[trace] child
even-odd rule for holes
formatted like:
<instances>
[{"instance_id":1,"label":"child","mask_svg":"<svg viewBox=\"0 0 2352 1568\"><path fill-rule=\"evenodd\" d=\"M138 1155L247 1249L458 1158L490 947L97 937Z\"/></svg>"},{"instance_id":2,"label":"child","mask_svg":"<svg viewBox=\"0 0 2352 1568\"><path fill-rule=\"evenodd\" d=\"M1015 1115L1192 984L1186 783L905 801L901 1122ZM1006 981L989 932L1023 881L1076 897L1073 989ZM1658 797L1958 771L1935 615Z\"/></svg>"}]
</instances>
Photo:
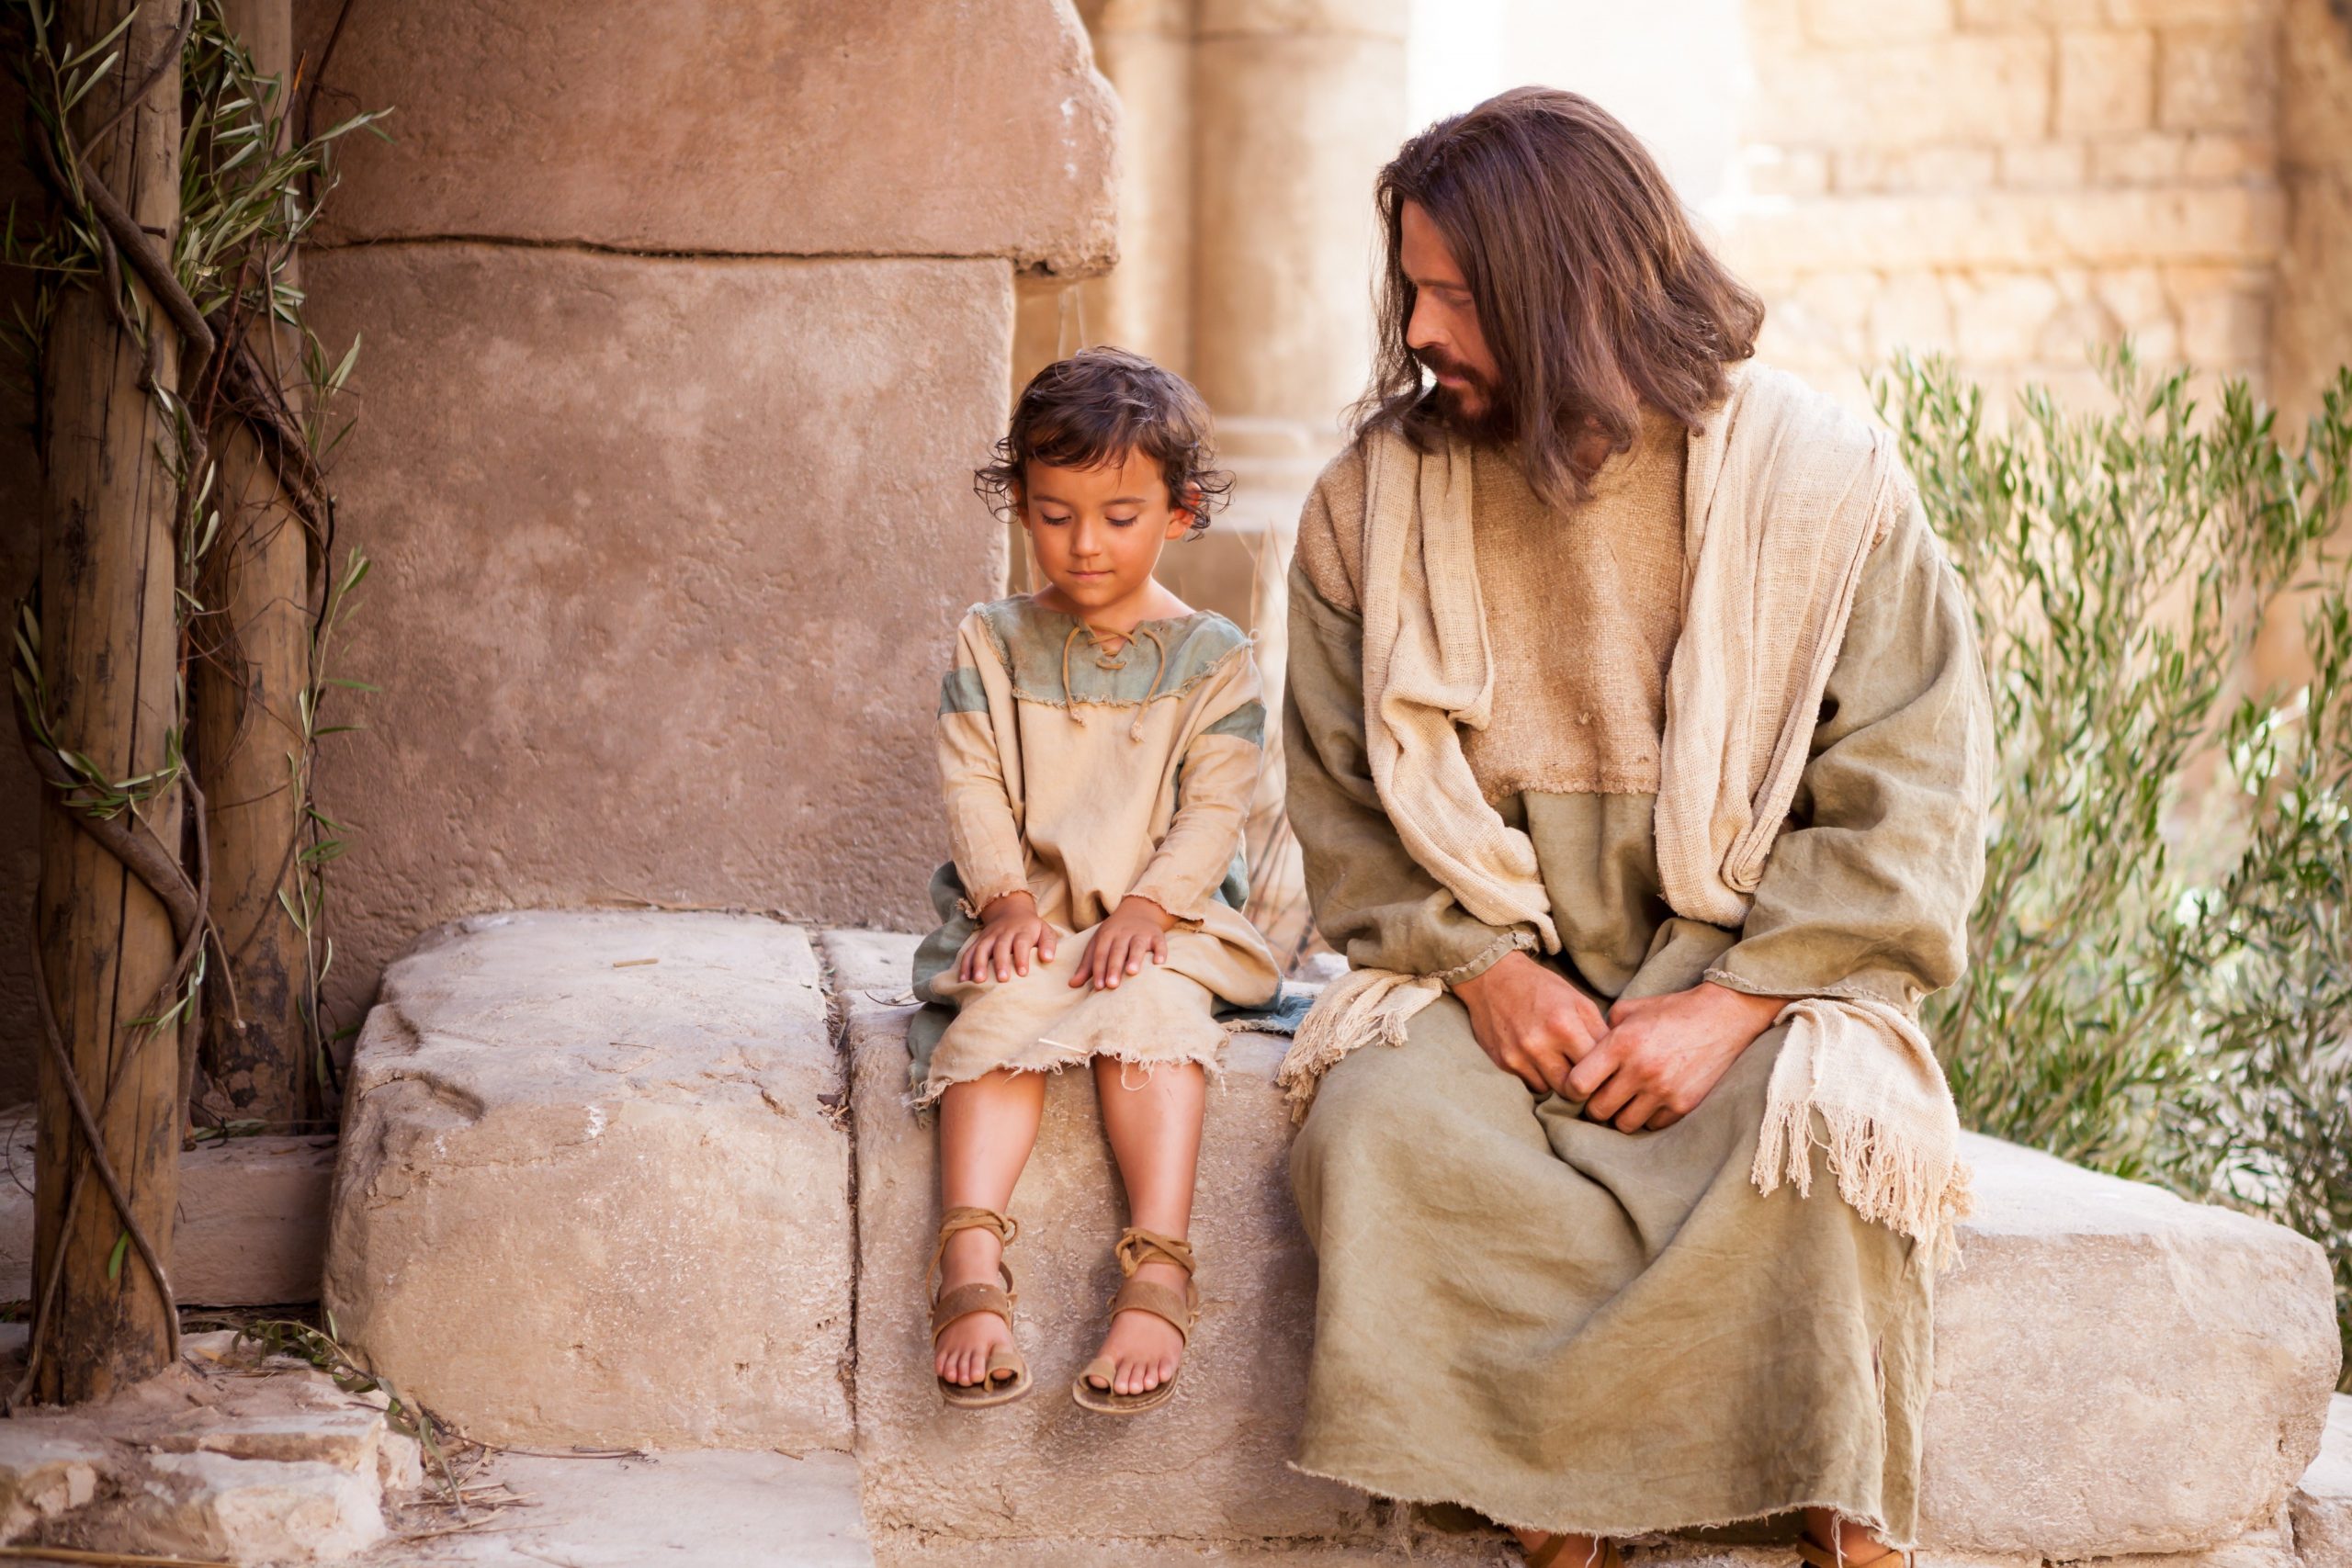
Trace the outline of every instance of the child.
<instances>
[{"instance_id":1,"label":"child","mask_svg":"<svg viewBox=\"0 0 2352 1568\"><path fill-rule=\"evenodd\" d=\"M1153 578L1164 544L1202 528L1226 481L1210 468L1209 416L1194 389L1140 355L1098 347L1047 367L1028 384L978 488L1026 529L1045 586L968 612L940 702L938 748L954 859L933 885L945 924L917 954L916 995L956 1010L943 1028L927 1009L914 1034L916 1104L938 1106L944 1222L933 1265L934 1371L949 1404L988 1406L1021 1396L1031 1382L1012 1329L1012 1274L1001 1257L1016 1228L1005 1210L1040 1126L1046 1071L1091 1061L1106 1131L1126 1189L1131 1224L1114 1249L1124 1278L1100 1352L1071 1387L1081 1406L1126 1415L1169 1399L1198 1304L1187 1234L1206 1091L1224 1038L1216 1004L1262 1005L1276 997L1280 976L1265 942L1244 918L1243 828L1260 770L1265 714L1246 635L1219 615L1192 610Z\"/></svg>"}]
</instances>

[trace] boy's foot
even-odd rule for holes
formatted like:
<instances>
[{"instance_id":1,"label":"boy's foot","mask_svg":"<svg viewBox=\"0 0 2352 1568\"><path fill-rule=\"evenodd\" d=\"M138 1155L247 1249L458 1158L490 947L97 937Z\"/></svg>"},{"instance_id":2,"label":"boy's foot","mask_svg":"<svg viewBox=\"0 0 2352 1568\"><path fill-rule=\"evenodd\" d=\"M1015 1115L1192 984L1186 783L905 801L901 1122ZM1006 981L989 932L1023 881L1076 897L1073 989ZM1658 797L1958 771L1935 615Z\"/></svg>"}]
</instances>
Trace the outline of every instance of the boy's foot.
<instances>
[{"instance_id":1,"label":"boy's foot","mask_svg":"<svg viewBox=\"0 0 2352 1568\"><path fill-rule=\"evenodd\" d=\"M982 1383L990 1352L1014 1343L1011 1325L994 1312L976 1311L956 1319L942 1330L935 1344L935 1371L937 1377L960 1387ZM940 1296L962 1285L975 1282L1001 1283L999 1269L1003 1246L992 1231L976 1227L956 1232L948 1238L941 1265Z\"/></svg>"},{"instance_id":2,"label":"boy's foot","mask_svg":"<svg viewBox=\"0 0 2352 1568\"><path fill-rule=\"evenodd\" d=\"M1148 1392L1173 1379L1182 1362L1185 1340L1173 1324L1151 1312L1130 1310L1116 1314L1099 1354L1114 1362L1113 1380L1106 1392L1123 1394L1137 1394ZM1171 1263L1146 1263L1136 1269L1134 1279L1164 1285L1181 1296L1188 1281L1186 1271Z\"/></svg>"}]
</instances>

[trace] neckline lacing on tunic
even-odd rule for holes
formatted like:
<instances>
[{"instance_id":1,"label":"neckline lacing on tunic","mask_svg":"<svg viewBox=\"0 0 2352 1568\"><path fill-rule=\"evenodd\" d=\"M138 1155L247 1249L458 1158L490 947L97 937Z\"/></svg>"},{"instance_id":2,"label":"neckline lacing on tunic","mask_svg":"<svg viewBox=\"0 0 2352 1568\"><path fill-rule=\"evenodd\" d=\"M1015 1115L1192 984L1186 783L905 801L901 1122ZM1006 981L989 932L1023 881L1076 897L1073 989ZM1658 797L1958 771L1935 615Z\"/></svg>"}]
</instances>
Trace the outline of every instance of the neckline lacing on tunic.
<instances>
[{"instance_id":1,"label":"neckline lacing on tunic","mask_svg":"<svg viewBox=\"0 0 2352 1568\"><path fill-rule=\"evenodd\" d=\"M1106 671L1123 671L1138 636L1149 639L1157 651L1156 670L1128 734L1131 741L1141 741L1145 717L1168 668L1169 651L1165 639L1147 624L1139 624L1131 633L1109 635L1121 637L1122 647L1115 655L1103 652L1104 635L1082 621L1073 625L1065 638L1061 655L1061 682L1066 709L1073 720L1082 725L1087 722L1069 682L1071 653L1079 635L1084 634L1091 644L1097 668Z\"/></svg>"}]
</instances>

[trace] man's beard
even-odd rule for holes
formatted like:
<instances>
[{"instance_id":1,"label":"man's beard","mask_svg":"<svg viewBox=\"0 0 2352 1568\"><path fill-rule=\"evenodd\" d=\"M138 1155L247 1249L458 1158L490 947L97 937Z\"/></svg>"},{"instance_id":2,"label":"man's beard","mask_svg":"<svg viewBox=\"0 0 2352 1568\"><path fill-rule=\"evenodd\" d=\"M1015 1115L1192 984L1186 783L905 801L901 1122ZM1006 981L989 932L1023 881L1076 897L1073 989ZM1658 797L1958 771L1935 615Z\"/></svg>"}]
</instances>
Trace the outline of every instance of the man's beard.
<instances>
[{"instance_id":1,"label":"man's beard","mask_svg":"<svg viewBox=\"0 0 2352 1568\"><path fill-rule=\"evenodd\" d=\"M1415 352L1417 361L1433 373L1440 373L1468 383L1464 388L1449 387L1441 382L1431 387L1427 401L1442 427L1474 445L1494 446L1507 446L1512 437L1514 423L1509 404L1494 382L1451 356L1433 349ZM1474 412L1467 400L1474 398L1477 405Z\"/></svg>"}]
</instances>

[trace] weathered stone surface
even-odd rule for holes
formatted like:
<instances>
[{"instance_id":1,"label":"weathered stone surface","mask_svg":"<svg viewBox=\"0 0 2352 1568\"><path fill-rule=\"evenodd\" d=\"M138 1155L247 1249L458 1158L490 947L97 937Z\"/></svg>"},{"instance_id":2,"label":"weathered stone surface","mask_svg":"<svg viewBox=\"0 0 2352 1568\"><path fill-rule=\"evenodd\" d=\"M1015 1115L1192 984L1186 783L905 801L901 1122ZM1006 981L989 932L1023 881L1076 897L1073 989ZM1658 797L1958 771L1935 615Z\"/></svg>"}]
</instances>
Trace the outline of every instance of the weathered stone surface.
<instances>
[{"instance_id":1,"label":"weathered stone surface","mask_svg":"<svg viewBox=\"0 0 2352 1568\"><path fill-rule=\"evenodd\" d=\"M46 1425L12 1422L0 1422L0 1543L14 1541L40 1521L91 1502L107 1459L103 1444L91 1438L62 1435Z\"/></svg>"},{"instance_id":2,"label":"weathered stone surface","mask_svg":"<svg viewBox=\"0 0 2352 1568\"><path fill-rule=\"evenodd\" d=\"M2332 1400L2320 1455L2300 1481L2289 1503L2294 1549L2306 1568L2352 1568L2352 1395L2337 1394Z\"/></svg>"},{"instance_id":3,"label":"weathered stone surface","mask_svg":"<svg viewBox=\"0 0 2352 1568\"><path fill-rule=\"evenodd\" d=\"M332 1135L237 1138L201 1145L182 1155L171 1274L181 1304L218 1306L306 1303L317 1300L336 1141ZM30 1298L34 1215L31 1194L15 1182L0 1180L0 1300ZM27 1115L10 1121L0 1157L29 1183L32 1162L33 1121Z\"/></svg>"},{"instance_id":4,"label":"weathered stone surface","mask_svg":"<svg viewBox=\"0 0 2352 1568\"><path fill-rule=\"evenodd\" d=\"M1311 1322L1313 1260L1297 1226L1285 1172L1291 1122L1270 1077L1284 1042L1246 1034L1229 1041L1226 1081L1210 1094L1195 1212L1204 1308L1177 1397L1146 1421L1097 1417L1073 1405L1067 1386L1099 1343L1117 1274L1110 1251L1125 1215L1088 1074L1060 1074L1049 1085L1044 1131L1012 1204L1023 1231L1010 1256L1021 1298L1019 1333L1038 1385L1023 1402L976 1413L944 1407L930 1366L925 1275L938 1221L934 1130L907 1111L906 1009L878 1003L905 990L913 937L829 931L822 940L848 1024L859 1174L858 1443L867 1521L876 1529L986 1539L1166 1538L1171 1555L1191 1542L1321 1536L1363 1542L1374 1529L1371 1506L1358 1495L1287 1470L1301 1409Z\"/></svg>"},{"instance_id":5,"label":"weathered stone surface","mask_svg":"<svg viewBox=\"0 0 2352 1568\"><path fill-rule=\"evenodd\" d=\"M841 1077L808 940L796 929L756 918L695 913L582 912L481 916L428 932L389 972L353 1061L323 1298L344 1334L399 1390L472 1436L495 1441L611 1446L842 1448L850 1440L843 1369L850 1324L849 1139L836 1120Z\"/></svg>"},{"instance_id":6,"label":"weathered stone surface","mask_svg":"<svg viewBox=\"0 0 2352 1568\"><path fill-rule=\"evenodd\" d=\"M153 1455L129 1498L108 1507L107 1539L116 1548L173 1555L202 1553L251 1562L331 1562L350 1558L383 1539L385 1533L377 1479L326 1463L235 1459L215 1452Z\"/></svg>"},{"instance_id":7,"label":"weathered stone surface","mask_svg":"<svg viewBox=\"0 0 2352 1568\"><path fill-rule=\"evenodd\" d=\"M869 1568L876 1560L860 1516L855 1462L846 1454L815 1453L805 1459L756 1452L683 1451L616 1460L508 1454L494 1456L478 1477L532 1498L534 1506L503 1515L495 1529L386 1543L364 1559L370 1568L544 1568L552 1562L572 1568L640 1568L669 1562L683 1568Z\"/></svg>"},{"instance_id":8,"label":"weathered stone surface","mask_svg":"<svg viewBox=\"0 0 2352 1568\"><path fill-rule=\"evenodd\" d=\"M1937 1280L1935 1388L1927 1415L1920 1526L1923 1540L1943 1549L2061 1559L2205 1551L2267 1527L2314 1453L2339 1356L2326 1260L2318 1245L2278 1226L2067 1165L2048 1156L1971 1134L1966 1152L1975 1169L1976 1214L1966 1224L1962 1267Z\"/></svg>"},{"instance_id":9,"label":"weathered stone surface","mask_svg":"<svg viewBox=\"0 0 2352 1568\"><path fill-rule=\"evenodd\" d=\"M457 236L767 254L994 255L1066 274L1100 271L1116 255L1112 214L1117 113L1111 89L1092 70L1085 33L1065 0L1003 0L980 18L956 0L914 0L879 7L858 0L790 0L745 7L721 0L673 0L655 22L627 0L586 0L523 8L469 0L416 0L352 11L322 79L330 102L397 109L395 142L354 137L342 151L343 186L325 210L323 242ZM298 41L314 61L342 8L325 0L297 4Z\"/></svg>"},{"instance_id":10,"label":"weathered stone surface","mask_svg":"<svg viewBox=\"0 0 2352 1568\"><path fill-rule=\"evenodd\" d=\"M838 922L912 923L944 840L931 750L938 684L960 611L1001 592L1005 535L971 494L970 470L1002 432L1012 318L1010 268L997 261L684 261L472 245L384 245L321 254L304 264L317 327L336 351L365 333L351 388L367 411L336 458L342 534L377 563L341 648L341 671L383 688L363 699L368 733L329 739L319 765L322 810L360 824L339 889L335 1005L357 1017L383 964L419 930L481 910L644 900L808 911Z\"/></svg>"}]
</instances>

